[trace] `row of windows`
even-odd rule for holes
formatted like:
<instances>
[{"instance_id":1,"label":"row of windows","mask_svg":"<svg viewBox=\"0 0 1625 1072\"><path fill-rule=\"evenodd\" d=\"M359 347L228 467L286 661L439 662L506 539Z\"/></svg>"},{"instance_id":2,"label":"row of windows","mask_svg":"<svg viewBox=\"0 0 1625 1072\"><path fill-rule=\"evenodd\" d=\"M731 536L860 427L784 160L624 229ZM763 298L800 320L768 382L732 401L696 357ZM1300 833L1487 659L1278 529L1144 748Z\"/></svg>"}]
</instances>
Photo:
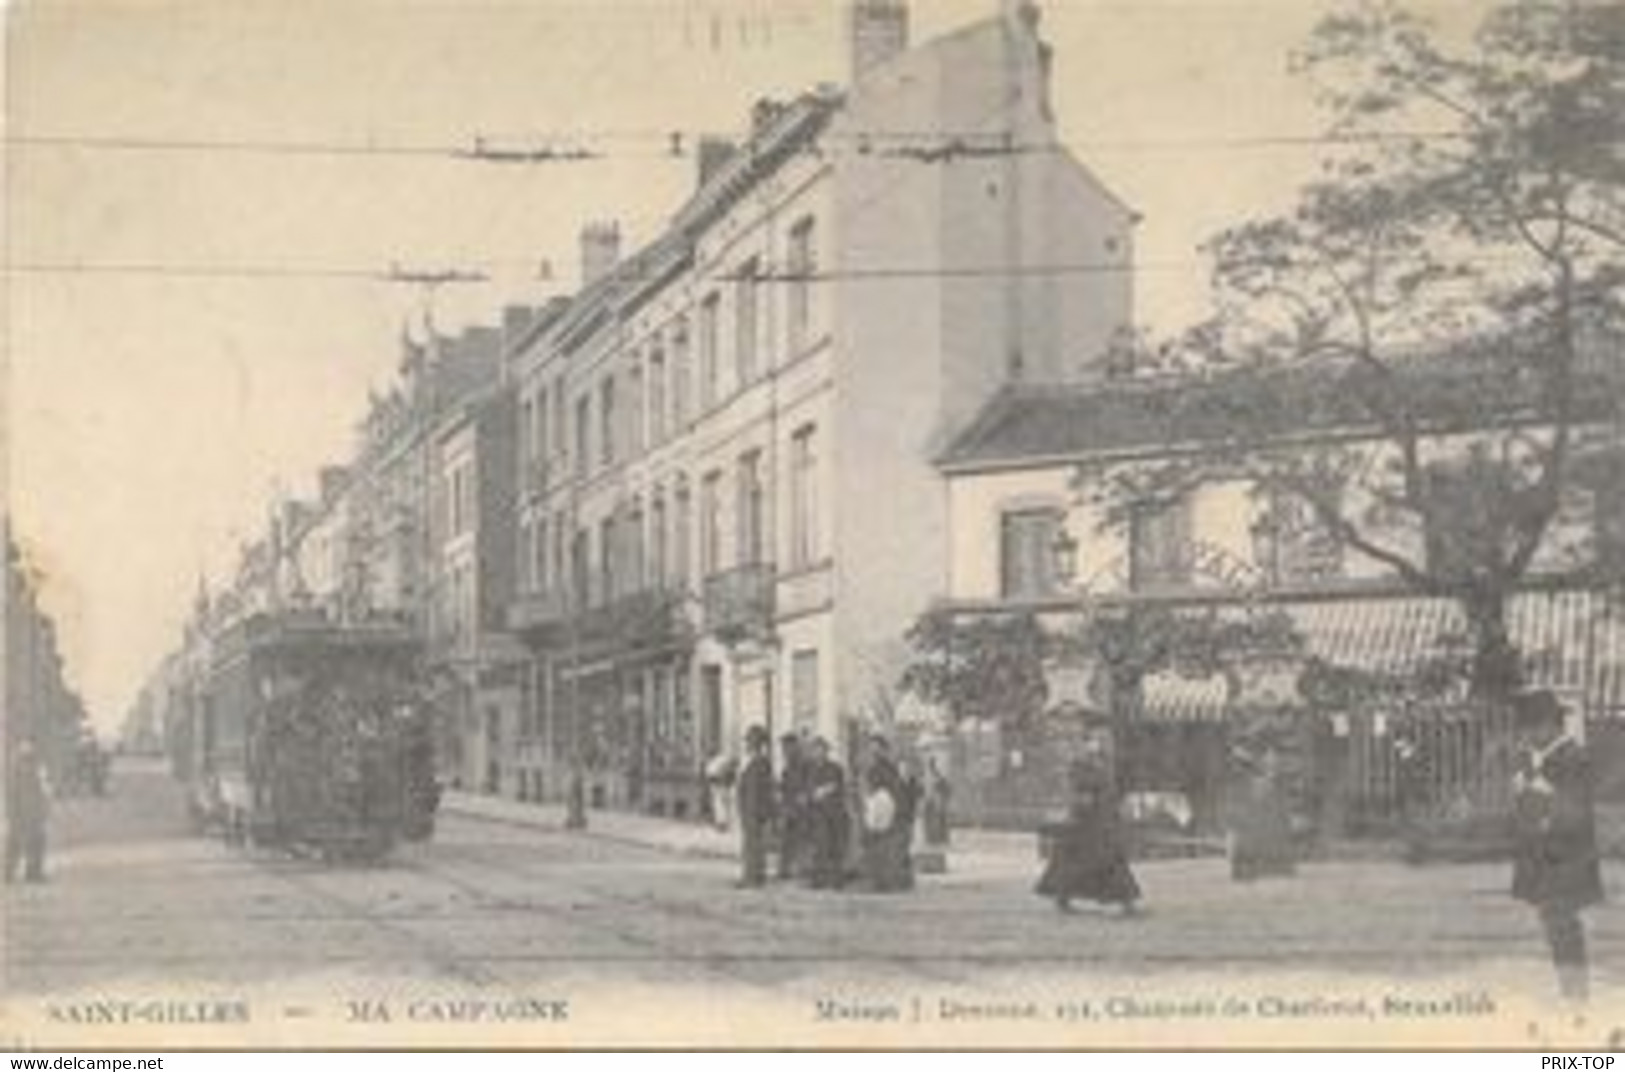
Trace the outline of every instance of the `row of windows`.
<instances>
[{"instance_id":1,"label":"row of windows","mask_svg":"<svg viewBox=\"0 0 1625 1072\"><path fill-rule=\"evenodd\" d=\"M1233 548L1249 573L1262 583L1277 585L1305 585L1349 576L1349 547L1321 513L1301 496L1281 493L1262 496L1262 508L1248 527L1249 548ZM1165 503L1144 505L1128 518L1124 581L1133 589L1174 588L1191 584L1199 571L1215 569L1211 556L1202 562L1204 543L1197 529L1194 496L1188 493ZM999 516L999 589L1006 598L1042 598L1059 594L1066 587L1058 559L1065 512L1058 508L1008 510ZM1577 542L1608 569L1625 561L1625 484L1585 489L1564 506L1565 516L1555 523L1545 545L1549 558L1535 567L1572 568ZM1475 546L1472 540L1500 538L1495 532L1459 525L1459 518L1440 516L1437 523L1406 534L1403 521L1383 538L1420 556L1419 565L1438 576L1473 568L1497 552L1494 547ZM1346 489L1331 488L1326 505L1334 517L1344 514ZM1451 501L1441 494L1435 501Z\"/></svg>"},{"instance_id":2,"label":"row of windows","mask_svg":"<svg viewBox=\"0 0 1625 1072\"><path fill-rule=\"evenodd\" d=\"M521 577L530 591L570 590L579 604L606 600L651 587L688 585L692 546L697 545L699 574L706 577L728 567L724 559L724 512L727 483L723 469L711 469L700 480L697 515L688 479L679 476L668 494L660 487L601 521L595 532L580 527L571 535L557 517L524 528L521 539ZM821 556L821 514L818 494L820 457L816 425L805 425L790 438L788 567L793 570L812 565ZM734 463L732 478L734 536L732 565L767 564L772 498L762 449L743 452Z\"/></svg>"},{"instance_id":3,"label":"row of windows","mask_svg":"<svg viewBox=\"0 0 1625 1072\"><path fill-rule=\"evenodd\" d=\"M454 538L465 534L472 530L475 514L475 483L471 462L465 461L454 465L449 476L446 492L446 531L449 537Z\"/></svg>"},{"instance_id":4,"label":"row of windows","mask_svg":"<svg viewBox=\"0 0 1625 1072\"><path fill-rule=\"evenodd\" d=\"M1252 530L1252 563L1273 583L1304 583L1341 576L1344 564L1344 546L1300 499L1278 497ZM1130 515L1127 534L1127 584L1135 590L1176 587L1191 584L1196 573L1198 544L1194 530L1193 498L1187 495L1143 508ZM1006 511L1000 518L1000 591L1004 598L1040 598L1056 595L1074 578L1062 578L1059 548L1066 514L1059 507Z\"/></svg>"},{"instance_id":5,"label":"row of windows","mask_svg":"<svg viewBox=\"0 0 1625 1072\"><path fill-rule=\"evenodd\" d=\"M439 617L433 632L445 639L453 649L466 650L473 642L478 632L477 586L474 570L468 563L459 563L448 571L443 582L444 586L438 610Z\"/></svg>"},{"instance_id":6,"label":"row of windows","mask_svg":"<svg viewBox=\"0 0 1625 1072\"><path fill-rule=\"evenodd\" d=\"M682 316L634 350L619 373L608 372L594 389L582 390L574 399L573 448L577 474L582 475L661 444L688 426L692 419L723 401L722 291L711 291L698 302L691 336L689 316ZM762 259L752 256L732 274L730 304L733 314L733 383L736 391L757 382L765 373ZM561 456L572 439L566 428L567 403L563 374L520 402L520 455L537 491L546 460ZM817 268L815 220L807 216L793 226L789 235L785 312L785 340L790 354L798 354L811 342L813 309L811 287ZM697 357L697 384L691 365ZM618 397L623 381L627 398Z\"/></svg>"}]
</instances>

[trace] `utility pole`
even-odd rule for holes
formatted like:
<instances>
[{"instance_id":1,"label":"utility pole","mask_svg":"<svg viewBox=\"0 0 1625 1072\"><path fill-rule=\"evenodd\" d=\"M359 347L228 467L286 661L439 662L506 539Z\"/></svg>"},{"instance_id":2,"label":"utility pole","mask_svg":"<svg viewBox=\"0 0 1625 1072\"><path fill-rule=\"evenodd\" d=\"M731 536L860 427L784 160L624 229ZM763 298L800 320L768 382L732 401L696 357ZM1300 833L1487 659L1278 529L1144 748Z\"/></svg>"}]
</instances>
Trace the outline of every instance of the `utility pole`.
<instances>
[{"instance_id":1,"label":"utility pole","mask_svg":"<svg viewBox=\"0 0 1625 1072\"><path fill-rule=\"evenodd\" d=\"M489 276L483 271L473 271L453 268L445 269L418 269L404 268L397 262L392 262L389 271L379 276L383 282L420 287L423 297L425 320L429 330L433 331L434 302L441 288L450 285L479 284L489 282Z\"/></svg>"}]
</instances>

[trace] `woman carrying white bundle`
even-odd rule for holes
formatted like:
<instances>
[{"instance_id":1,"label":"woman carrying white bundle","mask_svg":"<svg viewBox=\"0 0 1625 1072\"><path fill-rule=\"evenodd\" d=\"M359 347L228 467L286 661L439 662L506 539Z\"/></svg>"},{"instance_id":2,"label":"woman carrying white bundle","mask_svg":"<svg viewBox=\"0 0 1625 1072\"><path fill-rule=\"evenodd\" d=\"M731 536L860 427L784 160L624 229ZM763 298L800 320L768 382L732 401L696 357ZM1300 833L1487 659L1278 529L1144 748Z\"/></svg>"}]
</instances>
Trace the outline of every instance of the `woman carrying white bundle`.
<instances>
[{"instance_id":1,"label":"woman carrying white bundle","mask_svg":"<svg viewBox=\"0 0 1625 1072\"><path fill-rule=\"evenodd\" d=\"M913 821L912 800L907 798L908 786L884 752L879 752L866 772L863 799L863 873L868 888L877 892L896 892L911 889L913 884L912 868L908 853L909 827Z\"/></svg>"}]
</instances>

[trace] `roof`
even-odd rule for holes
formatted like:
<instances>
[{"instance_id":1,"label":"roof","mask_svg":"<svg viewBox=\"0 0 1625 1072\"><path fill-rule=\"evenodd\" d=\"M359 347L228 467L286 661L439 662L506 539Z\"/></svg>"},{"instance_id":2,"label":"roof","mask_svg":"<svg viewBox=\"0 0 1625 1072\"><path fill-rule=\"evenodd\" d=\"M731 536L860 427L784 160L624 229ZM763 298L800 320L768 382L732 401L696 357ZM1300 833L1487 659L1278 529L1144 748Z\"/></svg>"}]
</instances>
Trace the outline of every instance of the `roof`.
<instances>
[{"instance_id":1,"label":"roof","mask_svg":"<svg viewBox=\"0 0 1625 1072\"><path fill-rule=\"evenodd\" d=\"M1384 407L1409 406L1426 431L1435 434L1485 427L1487 423L1537 423L1545 412L1536 402L1534 379L1504 373L1511 363L1442 358L1395 364L1395 378L1388 383L1366 365L1308 362L1265 369L1247 368L1202 375L1132 376L1064 385L1024 385L1008 387L993 398L937 460L949 472L1106 455L1161 455L1288 438L1302 434L1362 436L1381 433L1372 416L1371 398L1382 397ZM1619 369L1599 366L1582 377L1580 418L1587 421L1619 416L1622 387Z\"/></svg>"},{"instance_id":2,"label":"roof","mask_svg":"<svg viewBox=\"0 0 1625 1072\"><path fill-rule=\"evenodd\" d=\"M545 335L557 339L566 347L590 334L600 320L621 306L634 305L645 300L688 262L696 234L734 205L817 135L841 104L839 96L808 92L784 104L762 128L752 131L749 139L682 205L660 235L618 263L571 298L531 322L511 347L515 354L532 346Z\"/></svg>"}]
</instances>

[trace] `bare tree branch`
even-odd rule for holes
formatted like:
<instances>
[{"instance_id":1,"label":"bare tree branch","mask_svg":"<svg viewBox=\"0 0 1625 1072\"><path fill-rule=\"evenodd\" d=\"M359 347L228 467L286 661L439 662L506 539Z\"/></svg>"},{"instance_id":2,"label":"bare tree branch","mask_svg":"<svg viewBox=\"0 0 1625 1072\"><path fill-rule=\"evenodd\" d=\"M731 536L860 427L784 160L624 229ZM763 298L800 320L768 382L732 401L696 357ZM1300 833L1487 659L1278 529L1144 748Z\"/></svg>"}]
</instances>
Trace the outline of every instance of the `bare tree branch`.
<instances>
[{"instance_id":1,"label":"bare tree branch","mask_svg":"<svg viewBox=\"0 0 1625 1072\"><path fill-rule=\"evenodd\" d=\"M1272 468L1257 472L1255 477L1261 483L1296 496L1308 505L1322 524L1340 541L1375 560L1390 566L1413 587L1425 592L1438 592L1441 588L1434 576L1399 550L1379 543L1365 533L1345 515L1339 505L1328 498L1328 487L1323 483L1301 477L1285 470Z\"/></svg>"}]
</instances>

